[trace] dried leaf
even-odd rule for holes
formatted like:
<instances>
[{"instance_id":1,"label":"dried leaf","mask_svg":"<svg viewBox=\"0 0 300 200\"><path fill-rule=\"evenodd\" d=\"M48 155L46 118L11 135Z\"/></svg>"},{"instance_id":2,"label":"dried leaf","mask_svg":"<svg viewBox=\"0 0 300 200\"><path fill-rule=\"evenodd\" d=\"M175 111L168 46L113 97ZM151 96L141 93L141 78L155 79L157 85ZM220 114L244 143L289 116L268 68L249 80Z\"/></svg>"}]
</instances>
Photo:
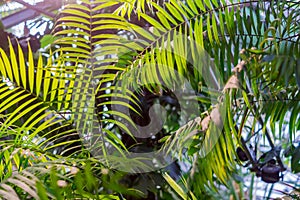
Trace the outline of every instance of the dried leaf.
<instances>
[{"instance_id":1,"label":"dried leaf","mask_svg":"<svg viewBox=\"0 0 300 200\"><path fill-rule=\"evenodd\" d=\"M237 89L241 88L239 86L239 84L240 86L239 81L236 75L233 75L233 77L232 75L226 84L224 88L224 90L229 89Z\"/></svg>"},{"instance_id":2,"label":"dried leaf","mask_svg":"<svg viewBox=\"0 0 300 200\"><path fill-rule=\"evenodd\" d=\"M63 180L58 180L57 183L58 186L61 187L66 187L67 186L67 182Z\"/></svg>"},{"instance_id":3,"label":"dried leaf","mask_svg":"<svg viewBox=\"0 0 300 200\"><path fill-rule=\"evenodd\" d=\"M109 169L105 168L102 168L101 171L102 174L107 175L109 173Z\"/></svg>"},{"instance_id":4,"label":"dried leaf","mask_svg":"<svg viewBox=\"0 0 300 200\"><path fill-rule=\"evenodd\" d=\"M219 107L215 107L212 111L210 115L210 116L212 120L215 124L217 127L222 128L223 126L223 122L221 114L219 110Z\"/></svg>"},{"instance_id":5,"label":"dried leaf","mask_svg":"<svg viewBox=\"0 0 300 200\"><path fill-rule=\"evenodd\" d=\"M210 116L206 116L202 121L201 123L202 131L206 131L208 129L210 120Z\"/></svg>"},{"instance_id":6,"label":"dried leaf","mask_svg":"<svg viewBox=\"0 0 300 200\"><path fill-rule=\"evenodd\" d=\"M77 174L79 170L79 169L75 167L71 167L70 173L73 174Z\"/></svg>"},{"instance_id":7,"label":"dried leaf","mask_svg":"<svg viewBox=\"0 0 300 200\"><path fill-rule=\"evenodd\" d=\"M235 73L241 72L243 70L246 63L244 60L242 61L235 66L232 71Z\"/></svg>"}]
</instances>

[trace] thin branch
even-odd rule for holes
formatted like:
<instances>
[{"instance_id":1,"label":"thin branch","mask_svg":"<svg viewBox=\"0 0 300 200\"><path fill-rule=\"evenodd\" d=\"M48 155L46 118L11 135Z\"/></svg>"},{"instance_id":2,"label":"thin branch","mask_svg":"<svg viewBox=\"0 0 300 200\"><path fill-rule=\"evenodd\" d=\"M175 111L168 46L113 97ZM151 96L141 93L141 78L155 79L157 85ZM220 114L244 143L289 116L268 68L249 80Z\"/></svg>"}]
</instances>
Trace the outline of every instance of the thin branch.
<instances>
[{"instance_id":1,"label":"thin branch","mask_svg":"<svg viewBox=\"0 0 300 200\"><path fill-rule=\"evenodd\" d=\"M275 146L272 140L269 132L267 128L265 130L265 134L270 145L272 149L272 151L275 147ZM276 159L280 167L281 171L283 171L287 168L285 168L279 155L276 155ZM264 123L262 118L259 114L258 119L257 119L261 126L264 126ZM253 110L256 114L257 111L257 108L255 104L252 105ZM250 90L249 85L246 85L246 91L248 94Z\"/></svg>"}]
</instances>

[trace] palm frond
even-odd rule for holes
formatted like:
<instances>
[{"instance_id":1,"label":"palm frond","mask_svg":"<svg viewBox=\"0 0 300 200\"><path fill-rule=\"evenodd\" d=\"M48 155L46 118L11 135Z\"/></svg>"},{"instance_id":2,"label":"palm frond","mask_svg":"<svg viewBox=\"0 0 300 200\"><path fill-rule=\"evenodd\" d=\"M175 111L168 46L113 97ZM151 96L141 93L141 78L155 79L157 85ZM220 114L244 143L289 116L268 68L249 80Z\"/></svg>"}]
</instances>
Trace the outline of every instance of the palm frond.
<instances>
[{"instance_id":1,"label":"palm frond","mask_svg":"<svg viewBox=\"0 0 300 200\"><path fill-rule=\"evenodd\" d=\"M59 80L57 74L51 74L51 63L49 60L48 65L44 65L41 55L38 58L38 62L34 64L34 56L29 50L28 61L24 58L23 52L20 46L16 53L11 45L10 48L10 58L1 50L0 66L1 76L1 95L0 112L5 114L3 115L0 130L2 138L9 137L11 141L6 139L5 144L12 144L37 148L43 150L52 149L47 147L50 144L54 145L52 151L55 147L64 146L71 143L78 142L79 137L72 137L73 132L70 129L58 128L62 125L67 126L68 120L57 109L63 104L59 100L65 98L65 87L57 88L65 79ZM72 140L67 140L63 143L56 143L61 138L68 138Z\"/></svg>"}]
</instances>

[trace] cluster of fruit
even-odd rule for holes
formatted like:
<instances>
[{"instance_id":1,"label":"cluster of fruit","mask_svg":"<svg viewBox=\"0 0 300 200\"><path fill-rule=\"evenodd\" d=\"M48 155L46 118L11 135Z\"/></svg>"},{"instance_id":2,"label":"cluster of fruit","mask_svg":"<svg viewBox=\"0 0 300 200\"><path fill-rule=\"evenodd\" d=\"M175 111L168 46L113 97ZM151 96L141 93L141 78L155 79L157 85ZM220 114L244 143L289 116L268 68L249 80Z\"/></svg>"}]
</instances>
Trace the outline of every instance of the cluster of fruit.
<instances>
[{"instance_id":1,"label":"cluster of fruit","mask_svg":"<svg viewBox=\"0 0 300 200\"><path fill-rule=\"evenodd\" d=\"M275 159L271 159L267 162L263 162L261 163L252 158L253 157L249 158L251 155L251 154L246 155L248 154L240 147L239 146L236 150L236 153L240 161L244 162L249 161L252 166L253 167L249 169L253 172L255 172L257 177L261 177L262 180L267 183L275 183L279 181L282 176L280 176L280 172L283 171L279 165L277 164Z\"/></svg>"}]
</instances>

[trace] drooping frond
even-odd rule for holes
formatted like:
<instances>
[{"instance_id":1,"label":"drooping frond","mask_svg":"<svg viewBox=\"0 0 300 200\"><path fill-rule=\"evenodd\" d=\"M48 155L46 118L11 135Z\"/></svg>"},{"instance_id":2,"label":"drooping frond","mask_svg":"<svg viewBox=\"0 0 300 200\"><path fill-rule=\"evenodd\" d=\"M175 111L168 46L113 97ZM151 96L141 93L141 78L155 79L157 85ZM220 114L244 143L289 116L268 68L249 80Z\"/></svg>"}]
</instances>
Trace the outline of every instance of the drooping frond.
<instances>
[{"instance_id":1,"label":"drooping frond","mask_svg":"<svg viewBox=\"0 0 300 200\"><path fill-rule=\"evenodd\" d=\"M19 45L17 53L10 45L10 58L1 50L0 66L1 78L1 99L0 103L1 123L0 130L1 134L1 138L8 138L1 142L3 146L16 145L16 147L27 147L41 150L42 151L54 151L57 147L60 152L67 151L66 147L70 144L73 144L80 139L74 135L74 130L69 127L69 123L65 116L58 111L62 104L62 99L69 98L65 93L65 89L60 82L65 82L64 78L60 79L58 74L52 74L51 69L51 63L49 60L48 65L44 65L40 55L36 64L34 61L34 57L31 51L29 51L28 60L25 60L23 52ZM65 139L65 142L59 141Z\"/></svg>"}]
</instances>

